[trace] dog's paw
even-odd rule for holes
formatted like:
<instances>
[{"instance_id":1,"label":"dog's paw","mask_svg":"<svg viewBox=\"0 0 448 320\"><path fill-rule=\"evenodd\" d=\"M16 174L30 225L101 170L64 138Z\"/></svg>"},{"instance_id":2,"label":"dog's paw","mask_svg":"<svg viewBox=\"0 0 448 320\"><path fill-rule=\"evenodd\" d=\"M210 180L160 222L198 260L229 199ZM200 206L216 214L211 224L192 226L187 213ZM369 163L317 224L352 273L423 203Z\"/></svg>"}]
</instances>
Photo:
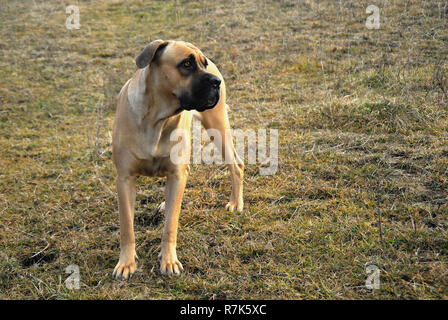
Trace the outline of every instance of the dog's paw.
<instances>
[{"instance_id":1,"label":"dog's paw","mask_svg":"<svg viewBox=\"0 0 448 320\"><path fill-rule=\"evenodd\" d=\"M155 212L157 213L161 213L165 212L165 206L166 208L165 201L163 202L157 207Z\"/></svg>"},{"instance_id":2,"label":"dog's paw","mask_svg":"<svg viewBox=\"0 0 448 320\"><path fill-rule=\"evenodd\" d=\"M161 274L170 276L175 275L177 276L184 270L182 265L178 259L177 258L176 254L175 253L173 254L163 254L161 255L160 270Z\"/></svg>"},{"instance_id":3,"label":"dog's paw","mask_svg":"<svg viewBox=\"0 0 448 320\"><path fill-rule=\"evenodd\" d=\"M227 211L233 212L237 211L238 212L242 212L243 210L243 202L236 203L232 202L228 202L230 203L227 203L226 207L225 207Z\"/></svg>"},{"instance_id":4,"label":"dog's paw","mask_svg":"<svg viewBox=\"0 0 448 320\"><path fill-rule=\"evenodd\" d=\"M127 280L128 279L133 275L136 270L135 254L134 257L122 257L121 255L119 261L113 271L112 276L116 278L117 279Z\"/></svg>"}]
</instances>

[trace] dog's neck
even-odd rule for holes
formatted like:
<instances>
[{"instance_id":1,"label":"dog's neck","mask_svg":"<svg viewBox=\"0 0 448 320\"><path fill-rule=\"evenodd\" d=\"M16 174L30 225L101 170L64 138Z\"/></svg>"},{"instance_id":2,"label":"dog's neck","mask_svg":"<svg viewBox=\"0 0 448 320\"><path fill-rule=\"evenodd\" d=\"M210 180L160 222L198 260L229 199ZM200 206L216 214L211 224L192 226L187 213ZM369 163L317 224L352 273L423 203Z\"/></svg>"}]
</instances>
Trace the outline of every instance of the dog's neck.
<instances>
[{"instance_id":1,"label":"dog's neck","mask_svg":"<svg viewBox=\"0 0 448 320\"><path fill-rule=\"evenodd\" d=\"M130 111L133 113L135 122L139 130L141 130L148 139L149 152L153 155L158 154L160 141L163 132L165 128L172 128L172 126L166 126L167 122L173 115L172 113L175 108L172 104L177 102L177 101L159 97L159 91L156 87L157 80L155 75L151 74L149 66L141 70L135 80L130 82L128 88L128 102L130 107Z\"/></svg>"}]
</instances>

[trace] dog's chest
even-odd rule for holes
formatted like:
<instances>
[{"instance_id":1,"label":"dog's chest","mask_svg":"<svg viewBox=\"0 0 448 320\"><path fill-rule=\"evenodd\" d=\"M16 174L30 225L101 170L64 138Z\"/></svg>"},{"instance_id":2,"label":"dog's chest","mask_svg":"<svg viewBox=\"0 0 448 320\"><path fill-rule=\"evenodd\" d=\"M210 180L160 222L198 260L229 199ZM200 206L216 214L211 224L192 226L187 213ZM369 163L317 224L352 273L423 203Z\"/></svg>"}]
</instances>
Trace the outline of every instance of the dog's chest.
<instances>
[{"instance_id":1,"label":"dog's chest","mask_svg":"<svg viewBox=\"0 0 448 320\"><path fill-rule=\"evenodd\" d=\"M158 177L166 176L169 172L169 167L168 163L169 161L169 157L149 157L151 158L147 159L140 160L139 167L139 173L140 175L149 176L160 176Z\"/></svg>"}]
</instances>

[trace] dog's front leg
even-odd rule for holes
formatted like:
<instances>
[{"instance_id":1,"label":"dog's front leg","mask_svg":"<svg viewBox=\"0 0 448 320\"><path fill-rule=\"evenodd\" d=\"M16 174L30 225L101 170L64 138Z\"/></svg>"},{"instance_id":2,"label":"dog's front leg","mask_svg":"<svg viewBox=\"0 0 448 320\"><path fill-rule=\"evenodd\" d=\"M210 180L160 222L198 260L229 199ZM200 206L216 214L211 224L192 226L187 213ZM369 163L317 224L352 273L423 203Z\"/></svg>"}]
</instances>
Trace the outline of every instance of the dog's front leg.
<instances>
[{"instance_id":1,"label":"dog's front leg","mask_svg":"<svg viewBox=\"0 0 448 320\"><path fill-rule=\"evenodd\" d=\"M175 174L169 175L167 178L165 194L166 194L165 205L165 224L162 238L161 251L160 255L161 259L161 265L160 270L163 275L179 275L183 268L177 257L176 249L177 241L178 222L182 199L185 188L187 177L187 170L185 169Z\"/></svg>"},{"instance_id":2,"label":"dog's front leg","mask_svg":"<svg viewBox=\"0 0 448 320\"><path fill-rule=\"evenodd\" d=\"M133 226L135 202L136 193L135 188L135 177L131 176L118 176L117 181L117 188L119 208L120 218L120 247L121 249L119 261L114 270L113 275L117 278L121 278L126 279L134 273L136 269L135 256L136 258L135 245L134 226Z\"/></svg>"}]
</instances>

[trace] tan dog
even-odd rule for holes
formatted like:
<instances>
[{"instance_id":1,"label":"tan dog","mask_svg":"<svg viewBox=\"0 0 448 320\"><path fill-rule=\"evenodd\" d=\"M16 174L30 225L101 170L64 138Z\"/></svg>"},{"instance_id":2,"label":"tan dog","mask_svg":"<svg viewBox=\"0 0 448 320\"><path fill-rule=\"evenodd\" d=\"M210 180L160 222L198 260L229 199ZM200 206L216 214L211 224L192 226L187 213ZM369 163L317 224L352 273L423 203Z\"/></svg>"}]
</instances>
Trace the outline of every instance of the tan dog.
<instances>
[{"instance_id":1,"label":"tan dog","mask_svg":"<svg viewBox=\"0 0 448 320\"><path fill-rule=\"evenodd\" d=\"M226 93L223 79L215 64L205 57L199 49L187 42L155 40L148 45L135 60L139 68L132 78L126 82L119 94L113 132L113 158L117 171L117 187L120 218L120 238L121 254L113 273L114 277L126 279L136 271L136 256L133 224L136 192L135 187L135 180L138 175L167 177L165 192L165 202L158 207L165 210L165 222L161 247L161 274L178 275L183 268L177 257L176 248L179 214L189 168L188 163L175 164L170 157L171 148L179 141L170 141L170 136L174 129L184 129L189 134L180 142L182 149L189 157L191 149L191 124L193 115L197 116L205 128L218 130L222 137L222 155L230 156L226 161L231 172L232 184L232 193L226 209L232 211L241 211L243 207L243 178L244 166L235 151L231 138L225 131L230 128L225 103Z\"/></svg>"}]
</instances>

